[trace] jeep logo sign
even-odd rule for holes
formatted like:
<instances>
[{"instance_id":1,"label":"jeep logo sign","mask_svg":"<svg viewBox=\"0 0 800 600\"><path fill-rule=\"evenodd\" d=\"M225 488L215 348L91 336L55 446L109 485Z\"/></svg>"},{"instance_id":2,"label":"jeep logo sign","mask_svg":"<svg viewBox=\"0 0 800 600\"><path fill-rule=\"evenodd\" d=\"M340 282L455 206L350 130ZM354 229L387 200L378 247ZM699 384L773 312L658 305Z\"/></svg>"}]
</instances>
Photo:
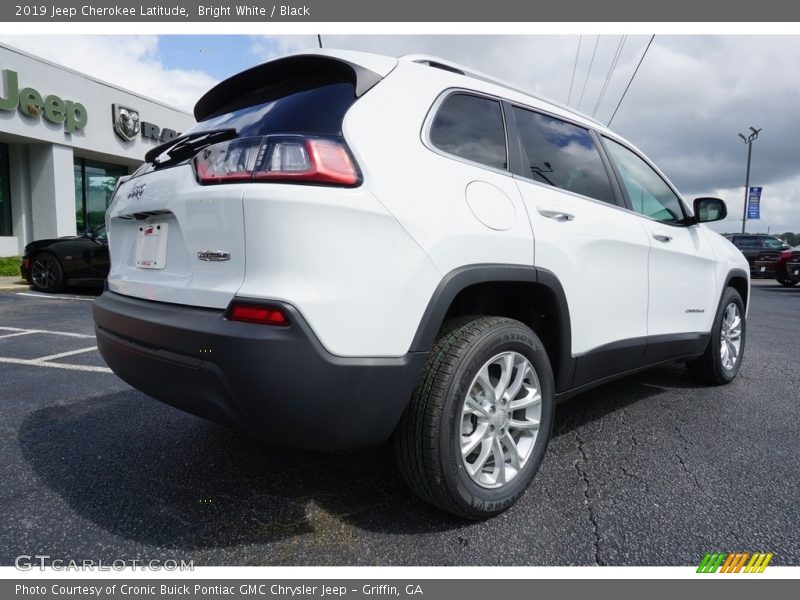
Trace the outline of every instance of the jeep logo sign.
<instances>
[{"instance_id":1,"label":"jeep logo sign","mask_svg":"<svg viewBox=\"0 0 800 600\"><path fill-rule=\"evenodd\" d=\"M22 114L32 118L42 117L53 124L63 124L65 132L71 134L86 126L88 119L87 110L81 103L63 99L53 94L48 95L43 97L39 91L29 87L19 89L17 72L10 70L4 70L3 74L5 94L0 99L0 110L11 111L18 109Z\"/></svg>"}]
</instances>

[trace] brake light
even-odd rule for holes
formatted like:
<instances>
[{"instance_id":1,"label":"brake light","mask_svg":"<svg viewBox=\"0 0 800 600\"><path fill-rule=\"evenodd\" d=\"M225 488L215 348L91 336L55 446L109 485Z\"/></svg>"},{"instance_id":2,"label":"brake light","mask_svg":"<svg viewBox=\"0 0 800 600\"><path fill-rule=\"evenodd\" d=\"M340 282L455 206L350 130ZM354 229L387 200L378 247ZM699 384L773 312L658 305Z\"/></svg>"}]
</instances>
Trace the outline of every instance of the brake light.
<instances>
[{"instance_id":1,"label":"brake light","mask_svg":"<svg viewBox=\"0 0 800 600\"><path fill-rule=\"evenodd\" d=\"M244 138L213 145L202 150L195 156L193 160L197 177L200 183L207 184L248 181L252 179L252 173L259 159L263 138Z\"/></svg>"},{"instance_id":2,"label":"brake light","mask_svg":"<svg viewBox=\"0 0 800 600\"><path fill-rule=\"evenodd\" d=\"M228 319L234 321L271 325L284 326L289 325L289 320L283 311L279 308L275 307L251 304L237 302L231 305L228 312Z\"/></svg>"},{"instance_id":3,"label":"brake light","mask_svg":"<svg viewBox=\"0 0 800 600\"><path fill-rule=\"evenodd\" d=\"M306 136L268 136L263 138L244 138L218 144L206 148L196 155L193 160L198 180L201 184L212 184L257 181L262 182L288 182L350 186L359 184L359 173L346 146L339 140Z\"/></svg>"}]
</instances>

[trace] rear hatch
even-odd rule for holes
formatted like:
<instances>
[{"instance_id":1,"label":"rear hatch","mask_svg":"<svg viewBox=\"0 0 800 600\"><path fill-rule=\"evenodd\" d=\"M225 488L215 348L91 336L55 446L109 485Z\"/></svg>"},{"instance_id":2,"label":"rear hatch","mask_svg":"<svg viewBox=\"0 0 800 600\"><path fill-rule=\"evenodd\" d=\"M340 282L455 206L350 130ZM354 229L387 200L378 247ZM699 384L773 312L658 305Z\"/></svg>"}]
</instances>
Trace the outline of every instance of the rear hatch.
<instances>
[{"instance_id":1,"label":"rear hatch","mask_svg":"<svg viewBox=\"0 0 800 600\"><path fill-rule=\"evenodd\" d=\"M245 278L245 225L242 197L248 186L290 182L320 185L357 185L359 180L342 136L342 120L353 103L396 66L396 59L345 52L330 53L292 56L262 64L218 84L197 102L194 113L198 123L179 137L147 152L145 164L119 186L107 214L111 263L108 288L118 293L150 300L214 308L226 308Z\"/></svg>"}]
</instances>

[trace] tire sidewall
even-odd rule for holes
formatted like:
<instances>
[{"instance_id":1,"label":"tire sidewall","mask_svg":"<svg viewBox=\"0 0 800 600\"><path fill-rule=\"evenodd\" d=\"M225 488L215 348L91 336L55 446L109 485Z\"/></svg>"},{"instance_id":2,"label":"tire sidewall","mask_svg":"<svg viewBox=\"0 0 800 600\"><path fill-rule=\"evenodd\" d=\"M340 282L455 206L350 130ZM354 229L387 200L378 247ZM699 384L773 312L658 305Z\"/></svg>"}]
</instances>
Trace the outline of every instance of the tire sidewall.
<instances>
[{"instance_id":1,"label":"tire sidewall","mask_svg":"<svg viewBox=\"0 0 800 600\"><path fill-rule=\"evenodd\" d=\"M534 333L523 325L509 324L490 331L474 342L458 367L449 390L443 412L441 455L442 474L452 497L466 509L479 517L501 512L513 504L526 489L542 462L551 433L554 410L554 384L550 362L542 344ZM534 368L539 379L542 395L540 429L531 455L522 471L508 484L498 489L483 488L472 480L466 470L461 457L460 438L461 412L468 389L479 369L494 356L507 351L515 351L526 357Z\"/></svg>"},{"instance_id":2,"label":"tire sidewall","mask_svg":"<svg viewBox=\"0 0 800 600\"><path fill-rule=\"evenodd\" d=\"M739 293L729 287L723 295L714 324L711 340L711 346L710 350L713 354L713 363L715 371L724 382L730 382L737 376L741 367L746 347L747 328L744 305ZM726 309L731 303L735 303L738 308L742 325L741 342L739 352L736 363L732 369L726 369L722 364L722 360L719 351L722 339L721 332L722 323Z\"/></svg>"}]
</instances>

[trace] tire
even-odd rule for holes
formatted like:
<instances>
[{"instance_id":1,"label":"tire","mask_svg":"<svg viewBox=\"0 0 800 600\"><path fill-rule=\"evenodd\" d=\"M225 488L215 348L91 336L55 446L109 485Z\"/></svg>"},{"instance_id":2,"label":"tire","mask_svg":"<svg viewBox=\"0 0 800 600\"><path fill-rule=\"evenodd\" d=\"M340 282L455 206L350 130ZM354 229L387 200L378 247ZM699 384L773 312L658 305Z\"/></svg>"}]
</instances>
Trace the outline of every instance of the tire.
<instances>
[{"instance_id":1,"label":"tire","mask_svg":"<svg viewBox=\"0 0 800 600\"><path fill-rule=\"evenodd\" d=\"M396 455L404 480L418 496L441 509L463 518L477 520L497 515L512 506L522 495L541 465L551 433L555 399L552 370L545 348L534 332L518 321L497 317L466 317L447 322L434 345L411 400L394 434ZM505 393L502 376L507 371ZM512 441L517 453L510 451Z\"/></svg>"},{"instance_id":2,"label":"tire","mask_svg":"<svg viewBox=\"0 0 800 600\"><path fill-rule=\"evenodd\" d=\"M60 292L64 287L65 280L63 267L57 257L49 253L43 252L33 256L31 263L31 282L33 287L37 290L48 293Z\"/></svg>"},{"instance_id":3,"label":"tire","mask_svg":"<svg viewBox=\"0 0 800 600\"><path fill-rule=\"evenodd\" d=\"M703 356L693 361L687 362L687 367L690 374L697 379L703 382L715 385L722 385L730 383L736 376L740 369L745 348L746 334L746 324L744 306L740 294L733 288L728 287L724 292L714 320L709 344ZM728 358L736 348L734 359L732 363L725 358L723 346L724 340L728 349ZM730 325L735 322L731 316L738 318L738 337L736 333L736 328Z\"/></svg>"},{"instance_id":4,"label":"tire","mask_svg":"<svg viewBox=\"0 0 800 600\"><path fill-rule=\"evenodd\" d=\"M792 287L796 285L800 282L800 281L796 280L792 280L785 278L777 278L778 283L783 286L786 287Z\"/></svg>"}]
</instances>

